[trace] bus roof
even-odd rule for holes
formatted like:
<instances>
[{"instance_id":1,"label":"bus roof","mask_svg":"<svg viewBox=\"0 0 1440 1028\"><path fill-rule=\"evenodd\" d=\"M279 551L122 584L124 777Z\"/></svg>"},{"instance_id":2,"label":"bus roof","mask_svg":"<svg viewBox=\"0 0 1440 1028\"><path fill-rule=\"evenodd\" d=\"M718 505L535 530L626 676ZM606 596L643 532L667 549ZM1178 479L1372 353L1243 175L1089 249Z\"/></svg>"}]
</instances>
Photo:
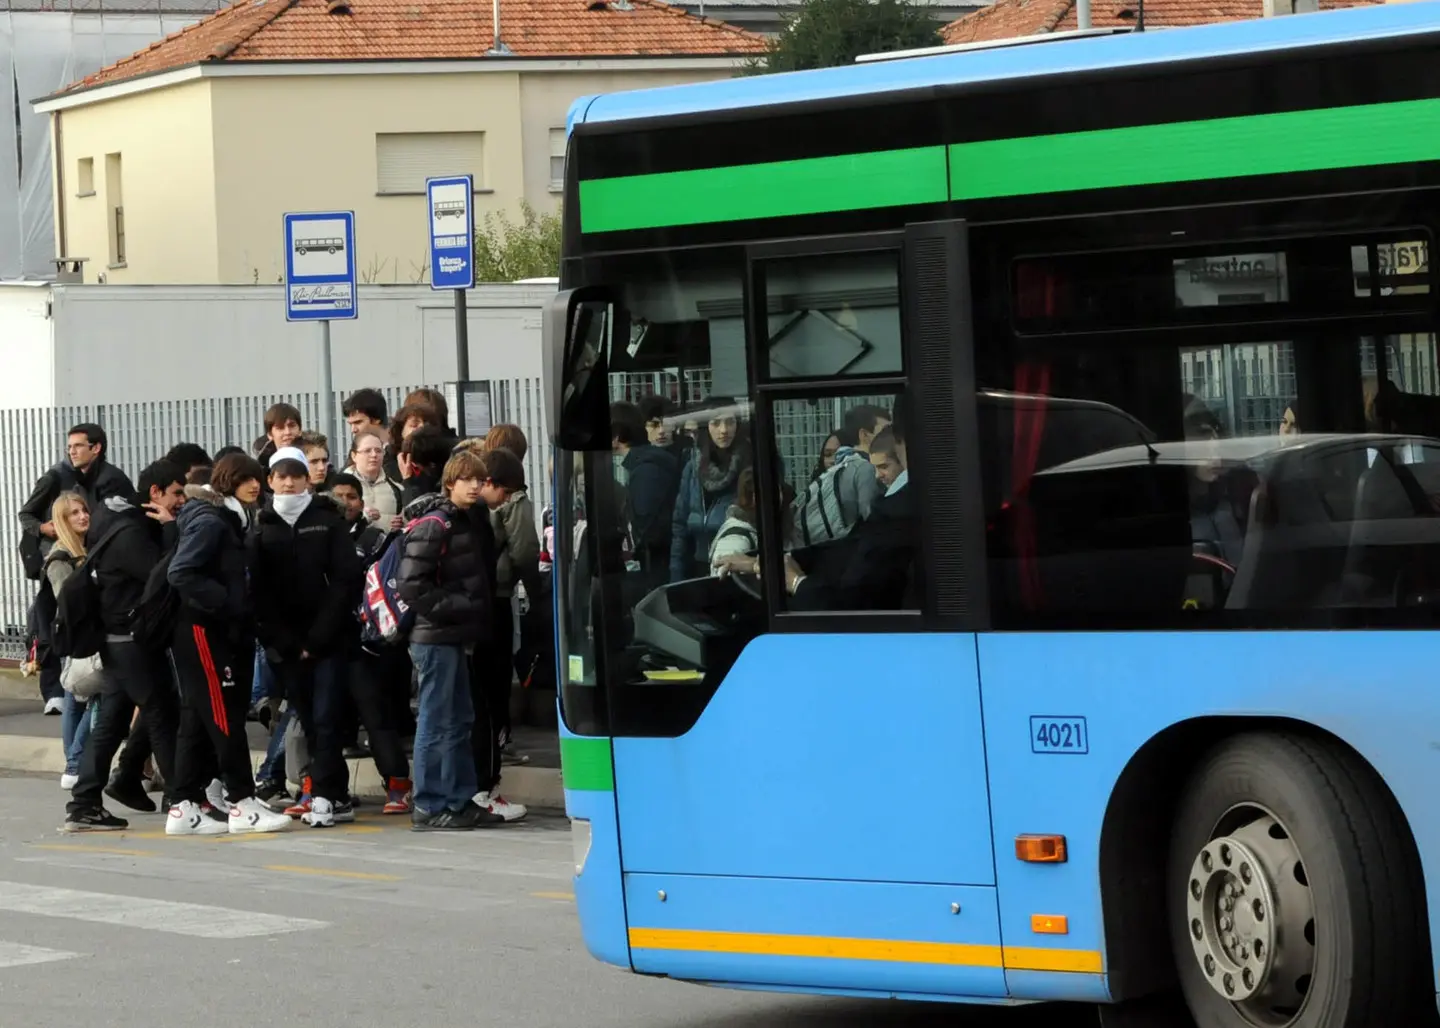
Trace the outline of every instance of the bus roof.
<instances>
[{"instance_id":1,"label":"bus roof","mask_svg":"<svg viewBox=\"0 0 1440 1028\"><path fill-rule=\"evenodd\" d=\"M583 97L571 107L569 125L623 122L700 113L741 113L758 108L945 87L961 87L1073 74L1151 68L1174 64L1268 53L1399 40L1440 32L1440 2L1401 3L1100 37L1056 40L1039 45L1011 46L865 63L811 71L750 76L710 82Z\"/></svg>"}]
</instances>

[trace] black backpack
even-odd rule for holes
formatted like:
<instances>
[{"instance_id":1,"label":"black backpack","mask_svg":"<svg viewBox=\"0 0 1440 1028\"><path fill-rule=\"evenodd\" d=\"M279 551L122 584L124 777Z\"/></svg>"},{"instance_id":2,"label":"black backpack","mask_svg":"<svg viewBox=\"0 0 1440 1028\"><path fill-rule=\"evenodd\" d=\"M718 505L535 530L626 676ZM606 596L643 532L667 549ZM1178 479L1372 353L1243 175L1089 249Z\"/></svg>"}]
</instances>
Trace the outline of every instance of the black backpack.
<instances>
[{"instance_id":1,"label":"black backpack","mask_svg":"<svg viewBox=\"0 0 1440 1028\"><path fill-rule=\"evenodd\" d=\"M105 638L99 588L93 569L93 563L116 536L113 528L105 534L64 582L55 597L56 610L50 644L51 652L60 657L86 658L99 653Z\"/></svg>"},{"instance_id":2,"label":"black backpack","mask_svg":"<svg viewBox=\"0 0 1440 1028\"><path fill-rule=\"evenodd\" d=\"M130 631L132 640L143 649L161 652L170 646L179 617L180 605L179 595L168 579L168 571L175 551L173 547L165 553L151 570L139 601L131 614Z\"/></svg>"}]
</instances>

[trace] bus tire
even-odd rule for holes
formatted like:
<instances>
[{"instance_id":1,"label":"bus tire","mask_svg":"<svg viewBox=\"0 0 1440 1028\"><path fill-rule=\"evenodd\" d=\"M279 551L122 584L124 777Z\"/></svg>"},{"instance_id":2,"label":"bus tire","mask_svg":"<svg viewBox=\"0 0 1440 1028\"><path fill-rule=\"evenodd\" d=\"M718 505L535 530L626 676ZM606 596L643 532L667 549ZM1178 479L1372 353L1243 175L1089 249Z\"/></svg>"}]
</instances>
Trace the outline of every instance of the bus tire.
<instances>
[{"instance_id":1,"label":"bus tire","mask_svg":"<svg viewBox=\"0 0 1440 1028\"><path fill-rule=\"evenodd\" d=\"M1430 972L1427 914L1418 856L1399 809L1372 769L1337 741L1302 734L1258 732L1234 736L1220 743L1200 764L1183 792L1172 831L1168 878L1170 935L1183 996L1198 1028L1390 1028L1436 1024L1437 1014Z\"/></svg>"}]
</instances>

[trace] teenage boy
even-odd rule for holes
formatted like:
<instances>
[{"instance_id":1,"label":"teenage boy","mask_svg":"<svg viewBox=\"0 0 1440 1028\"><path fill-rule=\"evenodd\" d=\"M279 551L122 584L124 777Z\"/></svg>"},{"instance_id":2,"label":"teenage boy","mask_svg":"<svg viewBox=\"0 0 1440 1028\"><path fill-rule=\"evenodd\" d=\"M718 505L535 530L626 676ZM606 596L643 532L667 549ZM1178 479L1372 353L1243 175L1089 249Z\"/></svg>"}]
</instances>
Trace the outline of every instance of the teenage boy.
<instances>
[{"instance_id":1,"label":"teenage boy","mask_svg":"<svg viewBox=\"0 0 1440 1028\"><path fill-rule=\"evenodd\" d=\"M289 403L276 403L266 410L263 421L265 434L263 445L256 457L262 466L267 466L277 449L296 446L303 430L301 416L299 410Z\"/></svg>"},{"instance_id":2,"label":"teenage boy","mask_svg":"<svg viewBox=\"0 0 1440 1028\"><path fill-rule=\"evenodd\" d=\"M234 453L216 462L209 486L187 486L178 521L179 538L166 575L180 603L171 650L172 662L184 704L176 744L175 773L169 784L174 802L165 828L168 835L269 832L287 829L291 820L268 809L256 798L244 718L255 649L247 540L253 504L259 499L265 472L254 459ZM218 765L229 805L228 827L204 815L208 773Z\"/></svg>"},{"instance_id":3,"label":"teenage boy","mask_svg":"<svg viewBox=\"0 0 1440 1028\"><path fill-rule=\"evenodd\" d=\"M357 442L359 434L367 429L379 432L383 440L388 430L388 406L383 394L373 388L361 388L346 399L341 407L346 421ZM402 478L397 462L397 453L387 445L383 461L384 473L390 480L398 482Z\"/></svg>"},{"instance_id":4,"label":"teenage boy","mask_svg":"<svg viewBox=\"0 0 1440 1028\"><path fill-rule=\"evenodd\" d=\"M339 506L347 521L350 535L359 556L365 561L374 556L386 534L385 528L368 520L362 484L359 479L349 473L341 473L334 476L330 486L330 495Z\"/></svg>"},{"instance_id":5,"label":"teenage boy","mask_svg":"<svg viewBox=\"0 0 1440 1028\"><path fill-rule=\"evenodd\" d=\"M162 459L145 468L139 478L141 492L129 502L115 498L108 500L113 538L89 563L98 587L100 616L106 635L100 658L107 673L102 692L99 718L86 745L77 784L73 788L64 831L125 830L128 822L111 814L102 806L102 794L116 753L130 729L135 708L140 707L142 724L161 776L167 781L172 780L179 709L165 656L139 647L129 636L131 614L139 602L153 567L176 540L175 515L185 501L182 469ZM156 809L140 781L139 770L145 758L139 751L130 755L133 767L105 790L117 803L148 813Z\"/></svg>"},{"instance_id":6,"label":"teenage boy","mask_svg":"<svg viewBox=\"0 0 1440 1028\"><path fill-rule=\"evenodd\" d=\"M333 498L310 491L310 469L302 451L281 447L271 458L268 481L272 494L270 505L260 511L252 538L251 585L254 598L257 637L274 672L279 691L296 707L310 755L310 809L298 811L302 821L316 828L354 819L341 743L346 698L344 674L354 602L361 590L362 572L345 517Z\"/></svg>"},{"instance_id":7,"label":"teenage boy","mask_svg":"<svg viewBox=\"0 0 1440 1028\"><path fill-rule=\"evenodd\" d=\"M490 476L483 458L468 450L453 455L444 466L441 478L442 495L427 497L412 506L414 521L406 531L398 577L398 596L416 611L408 648L419 679L419 709L414 748L413 830L462 830L503 823L503 818L477 805L472 799L478 790L471 732L475 717L468 672L468 655L476 645L487 641L492 617L496 556L488 506L481 494Z\"/></svg>"},{"instance_id":8,"label":"teenage boy","mask_svg":"<svg viewBox=\"0 0 1440 1028\"><path fill-rule=\"evenodd\" d=\"M520 457L511 449L493 446L494 430L484 459L486 474L481 484L480 499L489 510L491 527L495 540L496 563L490 566L494 597L487 640L477 646L471 660L471 693L475 716L471 740L479 787L473 799L475 804L508 822L521 821L527 814L526 806L506 800L498 791L504 745L509 735L509 700L514 675L512 594L508 588L526 565L538 566L539 544L535 534L533 507L525 496L525 471Z\"/></svg>"},{"instance_id":9,"label":"teenage boy","mask_svg":"<svg viewBox=\"0 0 1440 1028\"><path fill-rule=\"evenodd\" d=\"M306 459L309 471L309 484L315 492L327 491L334 474L331 463L328 437L316 432L303 432L298 442L298 448L302 450Z\"/></svg>"}]
</instances>

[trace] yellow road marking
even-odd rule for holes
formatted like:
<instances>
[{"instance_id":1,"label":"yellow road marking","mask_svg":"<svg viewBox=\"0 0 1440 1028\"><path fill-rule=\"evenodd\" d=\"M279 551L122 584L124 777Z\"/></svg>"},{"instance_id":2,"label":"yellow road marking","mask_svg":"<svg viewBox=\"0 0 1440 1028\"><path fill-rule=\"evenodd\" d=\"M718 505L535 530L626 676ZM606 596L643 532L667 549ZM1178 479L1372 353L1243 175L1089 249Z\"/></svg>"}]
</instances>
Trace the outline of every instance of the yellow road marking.
<instances>
[{"instance_id":1,"label":"yellow road marking","mask_svg":"<svg viewBox=\"0 0 1440 1028\"><path fill-rule=\"evenodd\" d=\"M338 878L372 881L398 881L402 880L401 876L387 874L287 865L266 865L263 869L269 871Z\"/></svg>"},{"instance_id":2,"label":"yellow road marking","mask_svg":"<svg viewBox=\"0 0 1440 1028\"><path fill-rule=\"evenodd\" d=\"M530 893L532 897L544 899L572 901L576 897L570 892L553 892L542 891Z\"/></svg>"},{"instance_id":3,"label":"yellow road marking","mask_svg":"<svg viewBox=\"0 0 1440 1028\"><path fill-rule=\"evenodd\" d=\"M155 855L153 851L87 845L78 844L32 844L33 848L52 851L75 852L84 852L126 856L145 857Z\"/></svg>"},{"instance_id":4,"label":"yellow road marking","mask_svg":"<svg viewBox=\"0 0 1440 1028\"><path fill-rule=\"evenodd\" d=\"M847 959L1046 971L1102 973L1104 963L1099 952L1031 947L1003 947L996 945L928 942L650 928L630 928L628 937L632 948L772 956Z\"/></svg>"}]
</instances>

